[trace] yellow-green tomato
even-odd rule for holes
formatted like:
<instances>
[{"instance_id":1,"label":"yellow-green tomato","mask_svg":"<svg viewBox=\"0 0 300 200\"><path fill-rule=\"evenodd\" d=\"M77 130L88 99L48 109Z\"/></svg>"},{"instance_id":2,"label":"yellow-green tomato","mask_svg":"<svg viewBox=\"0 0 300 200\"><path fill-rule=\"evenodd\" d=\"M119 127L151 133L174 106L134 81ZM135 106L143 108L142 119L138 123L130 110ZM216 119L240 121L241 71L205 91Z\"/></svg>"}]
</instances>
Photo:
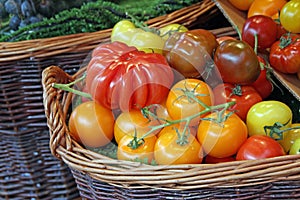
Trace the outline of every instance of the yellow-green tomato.
<instances>
[{"instance_id":1,"label":"yellow-green tomato","mask_svg":"<svg viewBox=\"0 0 300 200\"><path fill-rule=\"evenodd\" d=\"M292 155L300 154L300 138L299 138L297 139L296 139L290 149L289 154Z\"/></svg>"},{"instance_id":2,"label":"yellow-green tomato","mask_svg":"<svg viewBox=\"0 0 300 200\"><path fill-rule=\"evenodd\" d=\"M248 132L250 136L255 135L269 135L269 131L268 130L266 134L264 127L268 126L272 126L276 123L279 123L285 126L282 127L284 129L291 126L292 118L292 112L290 108L284 103L279 101L273 100L268 100L266 101L262 101L253 105L249 110L247 114L246 121L247 126L248 128Z\"/></svg>"},{"instance_id":3,"label":"yellow-green tomato","mask_svg":"<svg viewBox=\"0 0 300 200\"><path fill-rule=\"evenodd\" d=\"M159 33L162 38L166 40L170 37L169 36L176 32L184 32L188 31L188 28L180 24L174 23L173 24L169 24L159 29Z\"/></svg>"},{"instance_id":4,"label":"yellow-green tomato","mask_svg":"<svg viewBox=\"0 0 300 200\"><path fill-rule=\"evenodd\" d=\"M280 22L283 27L288 31L294 33L300 33L300 0L294 0L286 3L282 8L280 12Z\"/></svg>"},{"instance_id":5,"label":"yellow-green tomato","mask_svg":"<svg viewBox=\"0 0 300 200\"><path fill-rule=\"evenodd\" d=\"M127 20L122 20L118 22L114 25L114 26L112 30L111 37L112 38L113 38L118 34L121 32L126 32L130 30L136 29L136 26L131 21Z\"/></svg>"},{"instance_id":6,"label":"yellow-green tomato","mask_svg":"<svg viewBox=\"0 0 300 200\"><path fill-rule=\"evenodd\" d=\"M300 138L300 123L292 123L290 129L291 130L283 132L282 139L277 141L282 145L286 152L287 152L291 149L290 148L295 141L296 139Z\"/></svg>"}]
</instances>

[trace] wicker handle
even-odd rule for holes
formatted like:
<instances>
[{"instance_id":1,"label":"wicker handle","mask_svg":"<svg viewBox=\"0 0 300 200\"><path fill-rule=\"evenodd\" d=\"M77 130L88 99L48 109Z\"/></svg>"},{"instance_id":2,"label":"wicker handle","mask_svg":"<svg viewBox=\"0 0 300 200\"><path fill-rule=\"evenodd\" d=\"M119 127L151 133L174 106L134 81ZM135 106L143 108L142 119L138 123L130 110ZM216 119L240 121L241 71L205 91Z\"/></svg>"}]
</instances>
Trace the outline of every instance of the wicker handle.
<instances>
[{"instance_id":1,"label":"wicker handle","mask_svg":"<svg viewBox=\"0 0 300 200\"><path fill-rule=\"evenodd\" d=\"M49 128L50 138L50 145L51 153L55 156L59 158L59 154L56 153L56 149L61 145L67 149L71 149L71 140L68 128L66 124L67 110L64 110L64 108L69 108L65 104L72 101L67 100L72 97L72 94L60 90L51 86L55 83L61 83L63 84L72 82L75 79L60 68L56 66L51 66L43 70L42 74L43 96L44 101L45 113L47 120L47 124Z\"/></svg>"}]
</instances>

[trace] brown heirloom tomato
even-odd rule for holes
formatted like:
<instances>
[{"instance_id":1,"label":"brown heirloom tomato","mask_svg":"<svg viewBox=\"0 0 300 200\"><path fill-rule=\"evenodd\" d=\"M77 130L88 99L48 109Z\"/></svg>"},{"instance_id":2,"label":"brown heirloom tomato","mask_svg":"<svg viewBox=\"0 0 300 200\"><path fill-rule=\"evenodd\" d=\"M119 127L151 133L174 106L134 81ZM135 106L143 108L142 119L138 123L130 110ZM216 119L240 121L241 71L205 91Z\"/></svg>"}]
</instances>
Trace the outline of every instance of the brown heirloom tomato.
<instances>
[{"instance_id":1,"label":"brown heirloom tomato","mask_svg":"<svg viewBox=\"0 0 300 200\"><path fill-rule=\"evenodd\" d=\"M200 77L204 71L206 66L207 61L210 61L214 50L218 44L214 35L210 31L202 29L197 29L193 30L190 30L184 33L174 33L166 42L164 46L163 54L166 58L172 67L185 77L191 78L194 77Z\"/></svg>"},{"instance_id":2,"label":"brown heirloom tomato","mask_svg":"<svg viewBox=\"0 0 300 200\"><path fill-rule=\"evenodd\" d=\"M222 42L217 48L214 55L214 61L221 75L223 82L237 84L249 84L254 82L258 77L260 73L260 68L258 59L256 54L253 49L250 45L243 41L237 40L229 39Z\"/></svg>"},{"instance_id":3,"label":"brown heirloom tomato","mask_svg":"<svg viewBox=\"0 0 300 200\"><path fill-rule=\"evenodd\" d=\"M173 71L167 62L167 60L161 54L153 53L146 53L142 51L138 51L135 47L130 47L123 43L119 42L114 42L107 44L102 44L93 51L92 58L87 68L87 74L86 81L88 89L94 100L104 106L111 109L116 109L120 108L123 111L139 108L149 105L162 102L168 94L170 88L173 83L174 77Z\"/></svg>"}]
</instances>

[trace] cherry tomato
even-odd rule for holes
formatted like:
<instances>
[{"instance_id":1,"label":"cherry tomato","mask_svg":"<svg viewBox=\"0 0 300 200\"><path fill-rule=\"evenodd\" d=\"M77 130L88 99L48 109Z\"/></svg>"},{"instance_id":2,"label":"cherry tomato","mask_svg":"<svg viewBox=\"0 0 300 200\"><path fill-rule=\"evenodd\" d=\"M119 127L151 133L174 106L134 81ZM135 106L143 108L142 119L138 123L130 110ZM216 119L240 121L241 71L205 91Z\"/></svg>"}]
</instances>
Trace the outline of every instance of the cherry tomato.
<instances>
[{"instance_id":1,"label":"cherry tomato","mask_svg":"<svg viewBox=\"0 0 300 200\"><path fill-rule=\"evenodd\" d=\"M267 135L269 136L270 131L265 132L265 128L264 127L268 126L272 126L276 123L280 123L283 125L282 128L283 129L290 127L292 120L292 112L290 108L285 104L282 102L274 100L266 100L258 103L257 103L250 108L247 115L246 122L248 129L249 134L250 136L255 135Z\"/></svg>"},{"instance_id":2,"label":"cherry tomato","mask_svg":"<svg viewBox=\"0 0 300 200\"><path fill-rule=\"evenodd\" d=\"M140 110L133 110L126 112L122 112L116 119L114 127L114 137L116 142L119 143L119 142L125 135L134 136L135 134L139 138L141 137L151 130L151 126L155 126L159 124L160 122L156 119L151 118L149 119L144 116L141 112ZM149 137L150 137L158 133L161 130L157 130L150 134Z\"/></svg>"},{"instance_id":3,"label":"cherry tomato","mask_svg":"<svg viewBox=\"0 0 300 200\"><path fill-rule=\"evenodd\" d=\"M72 112L69 121L69 128L71 136L73 136L76 141L81 143L89 147L98 147L103 146L112 141L113 135L114 117L112 111L100 105L93 101L87 101L77 106Z\"/></svg>"},{"instance_id":4,"label":"cherry tomato","mask_svg":"<svg viewBox=\"0 0 300 200\"><path fill-rule=\"evenodd\" d=\"M187 164L201 164L203 157L203 151L200 144L197 140L193 135L187 135L180 140L176 131L176 129L168 129L169 131L163 134L157 139L154 150L154 157L156 162L161 165Z\"/></svg>"},{"instance_id":5,"label":"cherry tomato","mask_svg":"<svg viewBox=\"0 0 300 200\"><path fill-rule=\"evenodd\" d=\"M280 22L285 29L290 32L295 33L300 33L300 22L299 24L300 18L300 1L288 1L282 8L280 14Z\"/></svg>"},{"instance_id":6,"label":"cherry tomato","mask_svg":"<svg viewBox=\"0 0 300 200\"><path fill-rule=\"evenodd\" d=\"M300 138L296 139L290 149L289 154L292 155L296 155L300 154Z\"/></svg>"},{"instance_id":7,"label":"cherry tomato","mask_svg":"<svg viewBox=\"0 0 300 200\"><path fill-rule=\"evenodd\" d=\"M217 48L214 55L214 60L215 64L221 75L223 82L235 84L249 84L254 82L258 77L260 73L260 68L258 59L256 54L253 49L250 45L243 41L229 39L222 42Z\"/></svg>"},{"instance_id":8,"label":"cherry tomato","mask_svg":"<svg viewBox=\"0 0 300 200\"><path fill-rule=\"evenodd\" d=\"M254 160L268 158L274 157L281 156L285 155L284 149L282 147L277 141L270 137L265 135L256 135L249 137L243 144L238 151L236 156L236 160Z\"/></svg>"},{"instance_id":9,"label":"cherry tomato","mask_svg":"<svg viewBox=\"0 0 300 200\"><path fill-rule=\"evenodd\" d=\"M230 39L234 39L232 40L236 39L236 38L229 36L220 36L222 37L217 37L216 39L218 43L219 44L220 44L224 41Z\"/></svg>"},{"instance_id":10,"label":"cherry tomato","mask_svg":"<svg viewBox=\"0 0 300 200\"><path fill-rule=\"evenodd\" d=\"M248 11L248 15L246 16L250 17L256 15L264 15L274 18L272 19L277 19L278 17L278 13L281 9L287 2L286 0L254 0L250 7Z\"/></svg>"},{"instance_id":11,"label":"cherry tomato","mask_svg":"<svg viewBox=\"0 0 300 200\"><path fill-rule=\"evenodd\" d=\"M276 41L271 47L269 56L270 64L273 68L283 73L293 74L298 72L299 70L300 72L300 35L298 34L287 34L282 36L280 40Z\"/></svg>"},{"instance_id":12,"label":"cherry tomato","mask_svg":"<svg viewBox=\"0 0 300 200\"><path fill-rule=\"evenodd\" d=\"M95 101L104 106L111 109L119 109L123 111L127 111L133 109L139 109L146 106L164 101L174 80L174 75L172 70L166 60L161 54L153 53L146 53L138 50L134 47L130 47L123 43L119 42L112 42L114 43L101 44L93 50L91 61L88 63L87 70L86 82L89 92Z\"/></svg>"},{"instance_id":13,"label":"cherry tomato","mask_svg":"<svg viewBox=\"0 0 300 200\"><path fill-rule=\"evenodd\" d=\"M238 0L229 0L229 1L232 5L240 10L247 11L250 7L254 0L242 0L244 1Z\"/></svg>"},{"instance_id":14,"label":"cherry tomato","mask_svg":"<svg viewBox=\"0 0 300 200\"><path fill-rule=\"evenodd\" d=\"M271 68L265 60L260 56L258 56L258 59L260 63L261 71L259 76L256 81L251 84L256 90L259 93L263 100L270 96L273 90L273 84L271 76L272 70Z\"/></svg>"},{"instance_id":15,"label":"cherry tomato","mask_svg":"<svg viewBox=\"0 0 300 200\"><path fill-rule=\"evenodd\" d=\"M282 145L286 152L290 152L289 151L292 145L295 141L296 139L300 138L300 123L294 123L290 125L291 130L283 132L282 139L277 141Z\"/></svg>"},{"instance_id":16,"label":"cherry tomato","mask_svg":"<svg viewBox=\"0 0 300 200\"><path fill-rule=\"evenodd\" d=\"M203 29L197 29L191 30L183 33L175 33L165 42L163 54L166 58L170 65L186 78L191 78L200 77L203 72L205 71L206 63L211 60L212 55L214 50L218 45L215 37L210 31Z\"/></svg>"},{"instance_id":17,"label":"cherry tomato","mask_svg":"<svg viewBox=\"0 0 300 200\"><path fill-rule=\"evenodd\" d=\"M221 158L216 158L209 155L207 155L206 154L204 163L209 164L213 164L227 162L235 161L235 158L232 156Z\"/></svg>"},{"instance_id":18,"label":"cherry tomato","mask_svg":"<svg viewBox=\"0 0 300 200\"><path fill-rule=\"evenodd\" d=\"M205 109L204 108L196 99L206 104L204 105L210 106L213 104L214 100L213 92L209 85L202 81L198 79L184 79L177 82L171 89L168 95L166 102L166 106L169 114L172 119L177 120L190 116L197 114ZM199 124L200 116L193 119L190 124L191 126ZM186 96L188 93L192 93L196 100L190 97Z\"/></svg>"},{"instance_id":19,"label":"cherry tomato","mask_svg":"<svg viewBox=\"0 0 300 200\"><path fill-rule=\"evenodd\" d=\"M247 18L243 26L242 31L242 40L248 43L253 49L255 45L255 34L257 37L257 46L258 50L262 51L270 47L276 41L277 37L277 25L276 23L271 17L263 15L257 15Z\"/></svg>"},{"instance_id":20,"label":"cherry tomato","mask_svg":"<svg viewBox=\"0 0 300 200\"><path fill-rule=\"evenodd\" d=\"M229 110L234 111L244 122L246 119L247 113L251 106L263 100L262 99L262 98L256 90L252 86L248 85L240 86L242 85L235 85L227 83L223 83L225 84L220 84L213 89L215 100L215 105L233 101L236 102L233 106L231 106Z\"/></svg>"},{"instance_id":21,"label":"cherry tomato","mask_svg":"<svg viewBox=\"0 0 300 200\"><path fill-rule=\"evenodd\" d=\"M206 120L202 120L198 127L197 137L203 148L206 153L207 154L213 157L222 158L232 156L237 153L238 150L243 143L247 138L248 134L246 124L234 113L230 113L230 115L228 111L221 115L220 117L219 113L214 112L205 116Z\"/></svg>"},{"instance_id":22,"label":"cherry tomato","mask_svg":"<svg viewBox=\"0 0 300 200\"><path fill-rule=\"evenodd\" d=\"M133 146L136 144L131 144L131 143L134 139L134 137L127 135L126 135L119 141L117 153L117 158L120 160L138 161L140 162L147 161L146 163L150 164L152 161L154 157L153 153L156 140L156 136L152 137L147 137L140 141L141 143L140 142L137 146Z\"/></svg>"}]
</instances>

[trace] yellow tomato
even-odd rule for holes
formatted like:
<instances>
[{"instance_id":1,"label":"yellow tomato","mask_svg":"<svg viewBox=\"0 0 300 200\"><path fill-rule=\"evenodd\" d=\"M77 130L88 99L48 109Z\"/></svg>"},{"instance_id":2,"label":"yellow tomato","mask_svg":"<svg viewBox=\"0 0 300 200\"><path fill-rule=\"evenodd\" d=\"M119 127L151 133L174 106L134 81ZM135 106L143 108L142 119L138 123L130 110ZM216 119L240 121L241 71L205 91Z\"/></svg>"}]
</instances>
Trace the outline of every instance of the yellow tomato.
<instances>
[{"instance_id":1,"label":"yellow tomato","mask_svg":"<svg viewBox=\"0 0 300 200\"><path fill-rule=\"evenodd\" d=\"M232 5L240 10L247 11L250 7L254 0L229 0L229 1Z\"/></svg>"}]
</instances>

